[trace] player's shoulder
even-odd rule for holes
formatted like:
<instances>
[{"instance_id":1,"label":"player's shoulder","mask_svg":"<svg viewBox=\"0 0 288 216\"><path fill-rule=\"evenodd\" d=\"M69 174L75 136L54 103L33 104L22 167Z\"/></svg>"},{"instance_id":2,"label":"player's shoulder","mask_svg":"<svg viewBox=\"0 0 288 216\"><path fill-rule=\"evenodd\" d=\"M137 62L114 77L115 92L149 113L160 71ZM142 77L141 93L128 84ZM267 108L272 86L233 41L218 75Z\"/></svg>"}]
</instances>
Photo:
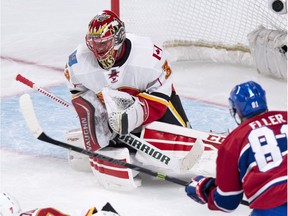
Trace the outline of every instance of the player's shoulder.
<instances>
[{"instance_id":1,"label":"player's shoulder","mask_svg":"<svg viewBox=\"0 0 288 216\"><path fill-rule=\"evenodd\" d=\"M262 123L260 124L269 125L268 122L273 122L270 124L276 124L287 123L287 111L268 111L256 116L255 116L244 122L245 124L243 125L250 125L251 123L252 122L259 121ZM266 122L268 123L265 123Z\"/></svg>"},{"instance_id":2,"label":"player's shoulder","mask_svg":"<svg viewBox=\"0 0 288 216\"><path fill-rule=\"evenodd\" d=\"M138 48L151 48L151 47L153 44L153 42L151 38L150 37L142 36L130 33L127 33L127 34L126 38L130 40L133 46L133 47Z\"/></svg>"},{"instance_id":3,"label":"player's shoulder","mask_svg":"<svg viewBox=\"0 0 288 216\"><path fill-rule=\"evenodd\" d=\"M165 53L161 45L154 43L154 42L150 37L146 37L133 34L127 34L127 38L131 43L131 57L134 61L149 65L149 63L152 64L157 64L163 62L166 58Z\"/></svg>"},{"instance_id":4,"label":"player's shoulder","mask_svg":"<svg viewBox=\"0 0 288 216\"><path fill-rule=\"evenodd\" d=\"M85 71L90 70L92 67L94 70L101 67L99 65L97 61L97 60L92 52L88 49L86 45L82 43L83 44L79 44L76 49L75 49L69 54L68 58L67 63L70 68L73 68L73 72L76 73L85 73Z\"/></svg>"},{"instance_id":5,"label":"player's shoulder","mask_svg":"<svg viewBox=\"0 0 288 216\"><path fill-rule=\"evenodd\" d=\"M75 63L76 65L79 61L79 59L83 58L85 56L89 56L88 51L90 50L83 45L84 44L79 44L73 51L69 53L68 58L68 64L71 68Z\"/></svg>"},{"instance_id":6,"label":"player's shoulder","mask_svg":"<svg viewBox=\"0 0 288 216\"><path fill-rule=\"evenodd\" d=\"M287 124L287 111L268 111L266 112L255 116L251 118L250 118L242 123L231 132L228 136L232 138L243 137L243 138L249 134L249 132L255 128L260 128L258 127L267 125L276 124Z\"/></svg>"},{"instance_id":7,"label":"player's shoulder","mask_svg":"<svg viewBox=\"0 0 288 216\"><path fill-rule=\"evenodd\" d=\"M282 115L287 121L287 111L270 111L266 112L266 115Z\"/></svg>"}]
</instances>

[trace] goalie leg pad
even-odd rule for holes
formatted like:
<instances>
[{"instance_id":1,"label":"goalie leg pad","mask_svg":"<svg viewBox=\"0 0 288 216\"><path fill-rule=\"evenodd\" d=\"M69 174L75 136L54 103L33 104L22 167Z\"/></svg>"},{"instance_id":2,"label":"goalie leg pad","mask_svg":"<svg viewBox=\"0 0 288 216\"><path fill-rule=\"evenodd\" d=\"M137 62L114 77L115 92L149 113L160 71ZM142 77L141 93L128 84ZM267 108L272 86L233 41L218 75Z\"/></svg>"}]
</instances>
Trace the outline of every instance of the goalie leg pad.
<instances>
[{"instance_id":1,"label":"goalie leg pad","mask_svg":"<svg viewBox=\"0 0 288 216\"><path fill-rule=\"evenodd\" d=\"M92 170L90 164L89 158L87 155L81 154L77 152L70 150L68 152L68 162L71 168L77 171L88 172L92 172ZM84 142L81 129L75 129L77 130L73 130L69 131L66 133L64 138L66 142L74 146L84 148Z\"/></svg>"},{"instance_id":2,"label":"goalie leg pad","mask_svg":"<svg viewBox=\"0 0 288 216\"><path fill-rule=\"evenodd\" d=\"M204 142L205 147L205 151L216 150L220 147L226 136L224 135L208 132L200 131L190 128L185 128L180 126L169 124L162 122L155 121L151 123L144 126L141 133L141 138L151 143L155 146L162 150L169 150L181 152L181 151L186 152L190 150L198 137Z\"/></svg>"},{"instance_id":3,"label":"goalie leg pad","mask_svg":"<svg viewBox=\"0 0 288 216\"><path fill-rule=\"evenodd\" d=\"M152 145L173 156L176 158L183 158L192 148L192 150L198 136L193 136L189 137L188 135L192 134L193 131L196 132L195 130L184 128L180 128L179 126L169 125L157 122L152 122L157 126L149 127L151 124L144 127L141 133L141 138L148 142ZM216 176L216 164L217 150L212 150L214 145L210 144L206 144L206 149L198 160L193 167L193 173L197 173L197 175L212 176ZM137 160L145 164L150 164L156 166L160 166L153 161L146 155L141 152L137 152L136 156ZM177 132L177 127L183 131L187 130L188 132L191 131L190 133L177 134L173 134L172 131ZM171 127L175 130L165 130L165 125L166 127ZM209 134L207 132L204 137L209 137ZM216 145L221 146L215 140ZM160 130L156 130L157 127ZM199 134L203 133L199 131Z\"/></svg>"},{"instance_id":4,"label":"goalie leg pad","mask_svg":"<svg viewBox=\"0 0 288 216\"><path fill-rule=\"evenodd\" d=\"M85 147L87 150L94 151L98 150L99 148L106 147L109 143L110 139L114 137L108 125L108 117L106 109L102 103L97 97L94 92L89 90L82 94L78 97L72 100L73 105L79 117L80 122L82 130Z\"/></svg>"},{"instance_id":5,"label":"goalie leg pad","mask_svg":"<svg viewBox=\"0 0 288 216\"><path fill-rule=\"evenodd\" d=\"M177 158L181 158L185 156L193 147L197 137L196 138L192 137L189 137L178 134L174 134L166 132L156 130L148 128L149 127L144 127L141 133L141 138L148 142L154 146L165 152L169 152L170 153Z\"/></svg>"},{"instance_id":6,"label":"goalie leg pad","mask_svg":"<svg viewBox=\"0 0 288 216\"><path fill-rule=\"evenodd\" d=\"M139 172L132 170L128 168L117 165L95 158L90 158L90 163L92 167L93 174L101 185L108 189L123 191L129 191L141 186L141 179L137 176ZM123 162L131 163L132 158L129 154L129 150L126 148L115 148L107 147L104 149L99 150L99 154L101 154L115 159L125 161Z\"/></svg>"}]
</instances>

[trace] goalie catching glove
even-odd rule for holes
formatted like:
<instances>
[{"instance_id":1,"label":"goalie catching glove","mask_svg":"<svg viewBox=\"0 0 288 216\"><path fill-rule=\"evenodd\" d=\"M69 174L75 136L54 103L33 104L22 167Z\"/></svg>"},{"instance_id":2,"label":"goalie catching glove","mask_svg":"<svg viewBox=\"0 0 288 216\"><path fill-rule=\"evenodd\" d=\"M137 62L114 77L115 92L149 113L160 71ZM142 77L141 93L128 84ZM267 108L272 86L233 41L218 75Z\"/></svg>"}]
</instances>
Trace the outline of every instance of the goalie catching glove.
<instances>
[{"instance_id":1,"label":"goalie catching glove","mask_svg":"<svg viewBox=\"0 0 288 216\"><path fill-rule=\"evenodd\" d=\"M106 108L107 109L109 125L114 132L118 134L123 135L127 134L142 125L147 116L146 113L147 107L146 109L145 103L140 101L139 98L131 96L130 94L116 90L113 90L108 88L104 88L102 92Z\"/></svg>"}]
</instances>

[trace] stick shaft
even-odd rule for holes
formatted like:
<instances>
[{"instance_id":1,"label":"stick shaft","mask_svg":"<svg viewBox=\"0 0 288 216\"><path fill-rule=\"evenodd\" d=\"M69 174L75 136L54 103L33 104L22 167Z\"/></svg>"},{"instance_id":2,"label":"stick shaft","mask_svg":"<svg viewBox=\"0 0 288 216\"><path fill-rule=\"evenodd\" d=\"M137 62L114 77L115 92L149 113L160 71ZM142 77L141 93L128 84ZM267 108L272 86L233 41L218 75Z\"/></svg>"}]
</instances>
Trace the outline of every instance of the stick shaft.
<instances>
[{"instance_id":1,"label":"stick shaft","mask_svg":"<svg viewBox=\"0 0 288 216\"><path fill-rule=\"evenodd\" d=\"M72 108L73 110L73 106L69 103L62 99L56 96L42 88L36 85L35 83L19 74L16 76L16 80L34 89L55 101L61 104L66 107Z\"/></svg>"}]
</instances>

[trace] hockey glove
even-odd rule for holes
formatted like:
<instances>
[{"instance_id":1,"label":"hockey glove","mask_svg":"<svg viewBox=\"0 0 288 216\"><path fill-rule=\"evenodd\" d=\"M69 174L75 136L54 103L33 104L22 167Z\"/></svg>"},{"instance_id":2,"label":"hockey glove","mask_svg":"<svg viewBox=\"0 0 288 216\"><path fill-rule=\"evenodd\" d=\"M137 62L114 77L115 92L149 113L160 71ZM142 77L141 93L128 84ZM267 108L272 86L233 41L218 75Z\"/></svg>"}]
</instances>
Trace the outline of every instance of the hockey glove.
<instances>
[{"instance_id":1,"label":"hockey glove","mask_svg":"<svg viewBox=\"0 0 288 216\"><path fill-rule=\"evenodd\" d=\"M144 120L144 104L136 97L134 97L129 94L125 92L105 88L102 92L106 108L107 109L109 125L114 132L118 134L123 135L127 134L143 124Z\"/></svg>"},{"instance_id":2,"label":"hockey glove","mask_svg":"<svg viewBox=\"0 0 288 216\"><path fill-rule=\"evenodd\" d=\"M207 203L209 194L212 189L216 187L215 180L214 178L209 177L207 178L203 176L197 176L193 178L191 183L185 187L185 192L186 190L187 195L195 201L201 204L205 204Z\"/></svg>"}]
</instances>

